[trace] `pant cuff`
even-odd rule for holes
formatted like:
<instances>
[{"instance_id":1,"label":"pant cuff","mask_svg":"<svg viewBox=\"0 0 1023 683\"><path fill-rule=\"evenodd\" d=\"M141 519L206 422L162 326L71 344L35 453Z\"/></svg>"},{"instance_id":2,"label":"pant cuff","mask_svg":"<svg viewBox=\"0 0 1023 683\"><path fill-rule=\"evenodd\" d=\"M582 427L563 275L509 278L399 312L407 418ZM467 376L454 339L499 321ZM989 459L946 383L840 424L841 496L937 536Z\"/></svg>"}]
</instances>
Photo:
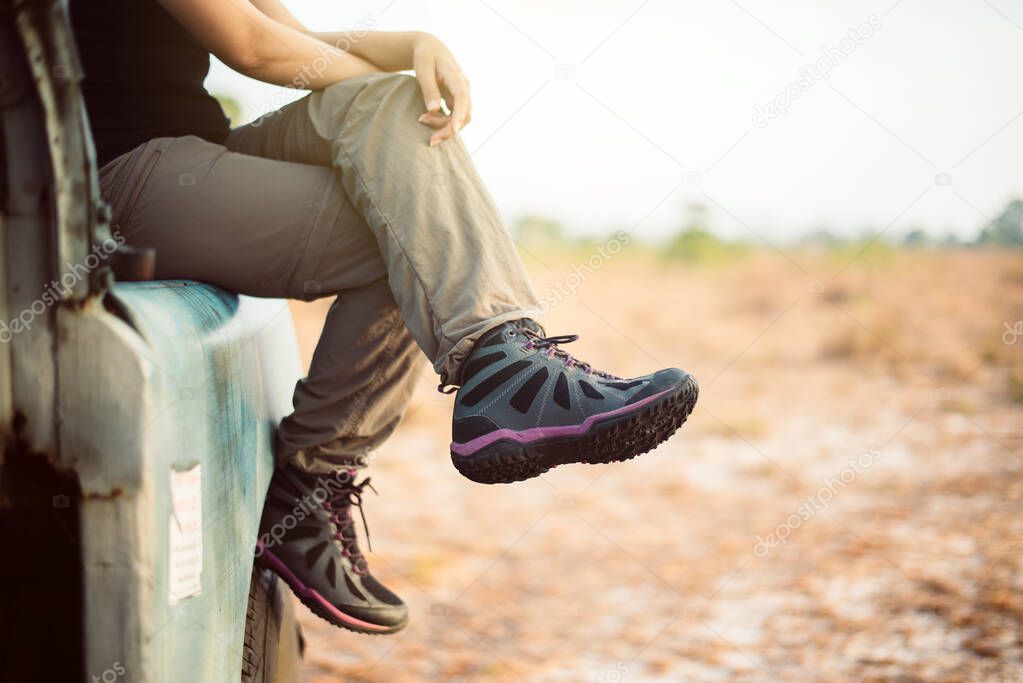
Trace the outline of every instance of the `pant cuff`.
<instances>
[{"instance_id":1,"label":"pant cuff","mask_svg":"<svg viewBox=\"0 0 1023 683\"><path fill-rule=\"evenodd\" d=\"M370 451L367 447L356 453L347 452L336 450L329 444L294 449L286 447L278 436L277 443L277 467L289 467L307 474L330 474L342 469L354 469L359 470L367 468L371 459Z\"/></svg>"}]
</instances>

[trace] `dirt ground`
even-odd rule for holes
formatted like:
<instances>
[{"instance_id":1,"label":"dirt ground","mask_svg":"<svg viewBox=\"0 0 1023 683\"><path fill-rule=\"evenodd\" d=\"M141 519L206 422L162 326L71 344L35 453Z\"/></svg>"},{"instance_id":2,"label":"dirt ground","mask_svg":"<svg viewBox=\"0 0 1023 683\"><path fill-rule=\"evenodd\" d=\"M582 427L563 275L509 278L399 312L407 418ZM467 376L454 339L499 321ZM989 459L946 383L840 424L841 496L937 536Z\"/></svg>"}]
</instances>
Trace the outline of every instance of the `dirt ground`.
<instances>
[{"instance_id":1,"label":"dirt ground","mask_svg":"<svg viewBox=\"0 0 1023 683\"><path fill-rule=\"evenodd\" d=\"M375 456L370 474L380 494L365 501L374 547L370 566L411 605L411 625L398 636L371 637L335 630L303 610L307 681L855 681L1020 681L1023 669L1023 335L1023 258L1006 252L868 252L843 271L849 257L805 252L785 255L765 250L719 266L682 266L632 247L590 269L586 252L524 256L541 292L554 305L544 319L550 334L581 334L567 350L601 368L629 376L674 364L688 369L701 381L701 401L684 430L658 449L627 464L565 467L527 483L487 487L462 479L448 461L450 397L435 393L436 380L424 363L422 382L403 426ZM322 322L327 301L293 306L306 361Z\"/></svg>"}]
</instances>

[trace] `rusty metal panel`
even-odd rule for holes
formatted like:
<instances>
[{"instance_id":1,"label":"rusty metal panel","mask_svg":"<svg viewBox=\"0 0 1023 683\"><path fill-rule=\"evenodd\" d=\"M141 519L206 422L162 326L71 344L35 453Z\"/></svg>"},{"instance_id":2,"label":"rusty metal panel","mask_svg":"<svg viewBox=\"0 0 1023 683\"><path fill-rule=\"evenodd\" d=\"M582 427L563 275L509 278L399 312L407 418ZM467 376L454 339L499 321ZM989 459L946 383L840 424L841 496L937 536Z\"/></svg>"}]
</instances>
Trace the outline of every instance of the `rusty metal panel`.
<instances>
[{"instance_id":1,"label":"rusty metal panel","mask_svg":"<svg viewBox=\"0 0 1023 683\"><path fill-rule=\"evenodd\" d=\"M31 2L15 1L15 23L26 57L30 76L43 113L46 131L45 141L52 171L50 190L54 213L52 230L53 248L50 254L50 279L58 280L66 269L81 266L97 258L91 250L109 236L108 212L100 197L95 169L95 156L83 100L80 95L79 84L83 76L74 41L65 0L52 0L48 2ZM62 301L82 301L92 293L101 291L109 278L109 267L100 259L95 267L90 265L88 276L71 280L69 286L53 289Z\"/></svg>"},{"instance_id":2,"label":"rusty metal panel","mask_svg":"<svg viewBox=\"0 0 1023 683\"><path fill-rule=\"evenodd\" d=\"M131 680L202 681L239 680L254 537L272 468L272 434L276 424L290 408L290 396L300 373L294 330L287 302L238 297L209 286L183 282L153 282L116 285L105 302L90 301L83 307L61 307L59 344L61 465L78 472L82 489L82 539L86 604L86 672L104 672L116 661L131 673Z\"/></svg>"},{"instance_id":3,"label":"rusty metal panel","mask_svg":"<svg viewBox=\"0 0 1023 683\"><path fill-rule=\"evenodd\" d=\"M28 76L29 72L16 30L8 17L0 17L0 86L0 123L4 132L2 157L5 161L3 268L6 312L0 322L0 341L10 359L10 382L4 390L11 395L10 412L1 423L6 431L10 426L15 412L21 416L19 436L31 451L54 455L57 449L53 417L55 376L52 304L42 299L52 275L52 216L48 201L51 172L46 153L46 133L42 109Z\"/></svg>"}]
</instances>

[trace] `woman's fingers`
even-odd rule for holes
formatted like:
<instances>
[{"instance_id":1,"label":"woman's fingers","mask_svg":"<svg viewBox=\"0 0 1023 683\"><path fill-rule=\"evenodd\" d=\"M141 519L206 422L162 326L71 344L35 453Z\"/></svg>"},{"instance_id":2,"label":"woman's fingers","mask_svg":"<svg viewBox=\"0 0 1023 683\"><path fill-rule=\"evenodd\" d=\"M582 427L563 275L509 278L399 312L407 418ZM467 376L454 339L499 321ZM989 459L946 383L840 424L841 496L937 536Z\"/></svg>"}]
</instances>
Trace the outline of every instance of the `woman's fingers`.
<instances>
[{"instance_id":1,"label":"woman's fingers","mask_svg":"<svg viewBox=\"0 0 1023 683\"><path fill-rule=\"evenodd\" d=\"M428 113L441 111L441 95L436 75L436 65L434 59L422 58L417 58L414 65L416 76L420 86L424 100L424 104Z\"/></svg>"},{"instance_id":2,"label":"woman's fingers","mask_svg":"<svg viewBox=\"0 0 1023 683\"><path fill-rule=\"evenodd\" d=\"M447 125L440 129L431 137L430 145L434 146L445 140L455 137L471 120L471 100L467 81L458 69L451 68L439 73L439 82L443 96L451 111Z\"/></svg>"},{"instance_id":3,"label":"woman's fingers","mask_svg":"<svg viewBox=\"0 0 1023 683\"><path fill-rule=\"evenodd\" d=\"M453 130L451 124L452 116L455 100L454 96L448 87L443 73L441 73L438 78L442 97L446 105L447 115L446 114L444 125L437 130L431 137L430 142L430 147L435 146L446 140L454 136Z\"/></svg>"},{"instance_id":4,"label":"woman's fingers","mask_svg":"<svg viewBox=\"0 0 1023 683\"><path fill-rule=\"evenodd\" d=\"M470 101L468 85L463 78L459 77L456 86L450 87L454 100L454 105L452 109L451 123L454 134L457 135L464 127L468 123L468 119L470 112Z\"/></svg>"},{"instance_id":5,"label":"woman's fingers","mask_svg":"<svg viewBox=\"0 0 1023 683\"><path fill-rule=\"evenodd\" d=\"M469 84L457 62L443 43L429 34L422 34L416 39L413 51L413 65L427 112L418 118L419 122L434 129L429 142L431 147L458 135L471 120L472 107Z\"/></svg>"},{"instance_id":6,"label":"woman's fingers","mask_svg":"<svg viewBox=\"0 0 1023 683\"><path fill-rule=\"evenodd\" d=\"M438 130L448 125L450 117L439 111L437 112L428 112L421 115L418 119L419 122L425 125Z\"/></svg>"}]
</instances>

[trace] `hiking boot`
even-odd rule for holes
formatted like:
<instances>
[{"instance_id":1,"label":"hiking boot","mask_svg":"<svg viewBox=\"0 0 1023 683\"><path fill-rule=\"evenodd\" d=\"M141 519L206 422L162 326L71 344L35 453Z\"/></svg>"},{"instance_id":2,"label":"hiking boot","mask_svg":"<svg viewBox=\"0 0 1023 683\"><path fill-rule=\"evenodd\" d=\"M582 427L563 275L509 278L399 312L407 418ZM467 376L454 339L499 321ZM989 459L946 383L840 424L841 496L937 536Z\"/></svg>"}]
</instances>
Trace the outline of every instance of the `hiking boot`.
<instances>
[{"instance_id":1,"label":"hiking boot","mask_svg":"<svg viewBox=\"0 0 1023 683\"><path fill-rule=\"evenodd\" d=\"M606 463L630 459L651 449L671 436L685 421L695 407L699 385L687 372L672 368L629 380L596 370L558 348L579 338L575 335L545 337L527 321L515 321L498 326L480 338L463 364L454 410L451 450L452 462L462 475L480 483L507 483L535 477L555 466L570 463Z\"/></svg>"},{"instance_id":2,"label":"hiking boot","mask_svg":"<svg viewBox=\"0 0 1023 683\"><path fill-rule=\"evenodd\" d=\"M362 514L361 497L364 489L371 486L368 477L358 484L354 484L355 470L340 470L337 474L316 476L285 467L275 471L267 496L256 547L257 561L280 576L311 611L333 625L362 633L383 634L399 631L407 624L408 610L404 603L370 574L367 562L357 544L352 508L358 506L365 530L365 518Z\"/></svg>"}]
</instances>

